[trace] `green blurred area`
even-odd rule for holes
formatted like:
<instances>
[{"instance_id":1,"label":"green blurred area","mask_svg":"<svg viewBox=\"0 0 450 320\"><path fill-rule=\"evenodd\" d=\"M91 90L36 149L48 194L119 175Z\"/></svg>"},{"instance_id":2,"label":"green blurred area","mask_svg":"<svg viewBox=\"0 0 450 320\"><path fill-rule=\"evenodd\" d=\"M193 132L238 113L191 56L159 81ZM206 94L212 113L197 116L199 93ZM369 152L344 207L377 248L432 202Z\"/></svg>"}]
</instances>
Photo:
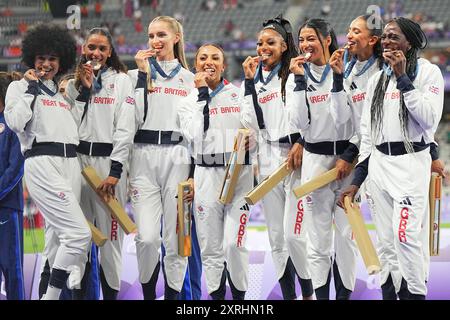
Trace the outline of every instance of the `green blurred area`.
<instances>
[{"instance_id":1,"label":"green blurred area","mask_svg":"<svg viewBox=\"0 0 450 320\"><path fill-rule=\"evenodd\" d=\"M42 252L44 247L44 229L24 229L24 254Z\"/></svg>"}]
</instances>

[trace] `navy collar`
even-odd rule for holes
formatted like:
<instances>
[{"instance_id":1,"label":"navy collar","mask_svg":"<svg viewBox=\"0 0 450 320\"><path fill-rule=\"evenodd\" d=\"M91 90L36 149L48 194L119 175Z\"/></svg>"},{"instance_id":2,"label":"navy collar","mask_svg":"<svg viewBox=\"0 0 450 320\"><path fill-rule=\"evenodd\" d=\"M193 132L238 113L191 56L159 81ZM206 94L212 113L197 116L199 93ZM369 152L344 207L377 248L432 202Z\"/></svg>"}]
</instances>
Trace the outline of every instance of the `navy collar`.
<instances>
[{"instance_id":1,"label":"navy collar","mask_svg":"<svg viewBox=\"0 0 450 320\"><path fill-rule=\"evenodd\" d=\"M372 55L366 63L362 69L362 70L355 74L355 76L360 76L366 72L376 61L377 60L375 56L376 55ZM357 61L357 59L355 55L351 60L351 61L346 64L344 74L344 78L347 79L351 73L352 70ZM348 60L348 49L346 49L344 53L344 62Z\"/></svg>"},{"instance_id":2,"label":"navy collar","mask_svg":"<svg viewBox=\"0 0 450 320\"><path fill-rule=\"evenodd\" d=\"M261 61L259 63L255 74L254 83L258 83L260 80L266 86L279 71L281 67L281 63L278 63L270 72L265 81L262 73L263 65Z\"/></svg>"},{"instance_id":3,"label":"navy collar","mask_svg":"<svg viewBox=\"0 0 450 320\"><path fill-rule=\"evenodd\" d=\"M151 71L151 79L155 81L157 77L156 72L160 74L160 76L166 79L172 79L181 69L182 66L179 62L177 65L171 72L168 76L154 57L150 57L149 60Z\"/></svg>"},{"instance_id":4,"label":"navy collar","mask_svg":"<svg viewBox=\"0 0 450 320\"><path fill-rule=\"evenodd\" d=\"M93 90L96 94L97 93L102 89L102 74L106 72L107 71L109 67L105 65L105 66L100 69L96 78L94 75L93 82Z\"/></svg>"},{"instance_id":5,"label":"navy collar","mask_svg":"<svg viewBox=\"0 0 450 320\"><path fill-rule=\"evenodd\" d=\"M309 63L303 65L308 77L314 82L319 84L323 82L326 78L331 69L330 65L327 63L325 68L319 81L312 75L309 65Z\"/></svg>"},{"instance_id":6,"label":"navy collar","mask_svg":"<svg viewBox=\"0 0 450 320\"><path fill-rule=\"evenodd\" d=\"M383 65L383 70L389 78L393 73L393 71L391 67L391 66L385 63ZM408 74L408 76L410 79L412 83L416 78L418 74L419 70L419 63L417 62L415 70L411 78Z\"/></svg>"},{"instance_id":7,"label":"navy collar","mask_svg":"<svg viewBox=\"0 0 450 320\"><path fill-rule=\"evenodd\" d=\"M222 79L221 83L209 94L210 100L218 94L225 86L225 81Z\"/></svg>"},{"instance_id":8,"label":"navy collar","mask_svg":"<svg viewBox=\"0 0 450 320\"><path fill-rule=\"evenodd\" d=\"M40 90L44 91L46 94L52 97L58 92L58 87L55 93L51 90L39 79L38 83Z\"/></svg>"}]
</instances>

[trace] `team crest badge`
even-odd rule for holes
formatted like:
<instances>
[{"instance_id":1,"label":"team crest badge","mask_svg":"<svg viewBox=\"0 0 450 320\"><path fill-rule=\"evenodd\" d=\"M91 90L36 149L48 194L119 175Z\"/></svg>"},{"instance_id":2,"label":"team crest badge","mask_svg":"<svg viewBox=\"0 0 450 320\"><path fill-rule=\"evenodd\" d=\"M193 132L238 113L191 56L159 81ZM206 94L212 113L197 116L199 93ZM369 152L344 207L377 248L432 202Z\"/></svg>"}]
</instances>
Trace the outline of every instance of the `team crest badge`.
<instances>
[{"instance_id":1,"label":"team crest badge","mask_svg":"<svg viewBox=\"0 0 450 320\"><path fill-rule=\"evenodd\" d=\"M201 219L203 219L205 216L205 212L204 208L200 205L201 206L197 206L197 211L196 209L197 213L196 211L198 217Z\"/></svg>"},{"instance_id":2,"label":"team crest badge","mask_svg":"<svg viewBox=\"0 0 450 320\"><path fill-rule=\"evenodd\" d=\"M5 124L1 123L0 124L0 134L4 132L5 130Z\"/></svg>"}]
</instances>

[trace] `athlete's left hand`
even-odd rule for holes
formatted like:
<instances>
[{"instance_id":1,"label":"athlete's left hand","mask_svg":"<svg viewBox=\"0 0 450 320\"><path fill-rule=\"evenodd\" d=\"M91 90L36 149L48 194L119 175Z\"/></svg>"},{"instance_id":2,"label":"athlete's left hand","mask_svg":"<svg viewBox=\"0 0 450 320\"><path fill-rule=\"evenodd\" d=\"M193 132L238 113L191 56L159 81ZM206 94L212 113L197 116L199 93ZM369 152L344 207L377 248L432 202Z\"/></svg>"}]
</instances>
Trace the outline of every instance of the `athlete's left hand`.
<instances>
[{"instance_id":1,"label":"athlete's left hand","mask_svg":"<svg viewBox=\"0 0 450 320\"><path fill-rule=\"evenodd\" d=\"M439 159L435 159L437 160L432 161L431 168L431 172L434 172L439 174L440 176L445 177L446 177L445 172L445 166L443 161Z\"/></svg>"},{"instance_id":2,"label":"athlete's left hand","mask_svg":"<svg viewBox=\"0 0 450 320\"><path fill-rule=\"evenodd\" d=\"M406 58L404 54L401 50L394 50L392 51L388 50L383 52L383 57L385 60L391 67L394 73L397 78L401 76L406 73Z\"/></svg>"},{"instance_id":3,"label":"athlete's left hand","mask_svg":"<svg viewBox=\"0 0 450 320\"><path fill-rule=\"evenodd\" d=\"M194 198L194 179L192 178L190 178L186 181L189 182L191 186L190 191L189 193L184 194L183 199L183 200L189 202L187 203L191 204Z\"/></svg>"},{"instance_id":4,"label":"athlete's left hand","mask_svg":"<svg viewBox=\"0 0 450 320\"><path fill-rule=\"evenodd\" d=\"M336 162L337 176L337 180L341 180L345 178L351 173L352 167L351 163L348 162L342 159L338 159Z\"/></svg>"},{"instance_id":5,"label":"athlete's left hand","mask_svg":"<svg viewBox=\"0 0 450 320\"><path fill-rule=\"evenodd\" d=\"M109 176L97 187L97 191L100 196L107 201L111 199L115 198L115 187L119 181L119 179L111 176Z\"/></svg>"},{"instance_id":6,"label":"athlete's left hand","mask_svg":"<svg viewBox=\"0 0 450 320\"><path fill-rule=\"evenodd\" d=\"M353 204L355 196L359 190L359 187L355 185L350 185L343 191L339 198L337 202L337 205L343 209L345 209L344 206L344 197L347 196L350 198L352 204Z\"/></svg>"},{"instance_id":7,"label":"athlete's left hand","mask_svg":"<svg viewBox=\"0 0 450 320\"><path fill-rule=\"evenodd\" d=\"M345 50L341 48L342 49L337 49L331 56L329 62L329 64L335 74L343 74L344 70L344 64L343 57Z\"/></svg>"}]
</instances>

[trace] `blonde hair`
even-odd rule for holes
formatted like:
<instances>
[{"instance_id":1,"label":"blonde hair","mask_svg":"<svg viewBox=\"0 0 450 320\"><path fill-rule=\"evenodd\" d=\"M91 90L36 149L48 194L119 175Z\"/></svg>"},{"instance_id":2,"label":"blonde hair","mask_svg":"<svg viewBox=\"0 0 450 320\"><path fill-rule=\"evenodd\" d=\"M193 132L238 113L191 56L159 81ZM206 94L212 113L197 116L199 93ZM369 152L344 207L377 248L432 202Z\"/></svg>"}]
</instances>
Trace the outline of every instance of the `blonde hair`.
<instances>
[{"instance_id":1,"label":"blonde hair","mask_svg":"<svg viewBox=\"0 0 450 320\"><path fill-rule=\"evenodd\" d=\"M180 63L185 69L189 69L185 54L184 47L184 35L183 28L180 22L174 18L169 16L158 16L150 22L149 27L153 23L159 21L166 22L170 27L173 32L179 34L179 40L174 46L174 54ZM148 74L147 78L148 88L150 90L153 88L150 71L149 69L147 73Z\"/></svg>"},{"instance_id":2,"label":"blonde hair","mask_svg":"<svg viewBox=\"0 0 450 320\"><path fill-rule=\"evenodd\" d=\"M158 16L151 21L149 25L150 25L155 22L160 21L168 23L172 31L172 32L177 33L179 34L180 40L175 44L174 49L174 54L181 64L185 69L188 69L188 65L186 59L184 49L184 39L183 28L180 22L175 19L175 18L168 16Z\"/></svg>"}]
</instances>

